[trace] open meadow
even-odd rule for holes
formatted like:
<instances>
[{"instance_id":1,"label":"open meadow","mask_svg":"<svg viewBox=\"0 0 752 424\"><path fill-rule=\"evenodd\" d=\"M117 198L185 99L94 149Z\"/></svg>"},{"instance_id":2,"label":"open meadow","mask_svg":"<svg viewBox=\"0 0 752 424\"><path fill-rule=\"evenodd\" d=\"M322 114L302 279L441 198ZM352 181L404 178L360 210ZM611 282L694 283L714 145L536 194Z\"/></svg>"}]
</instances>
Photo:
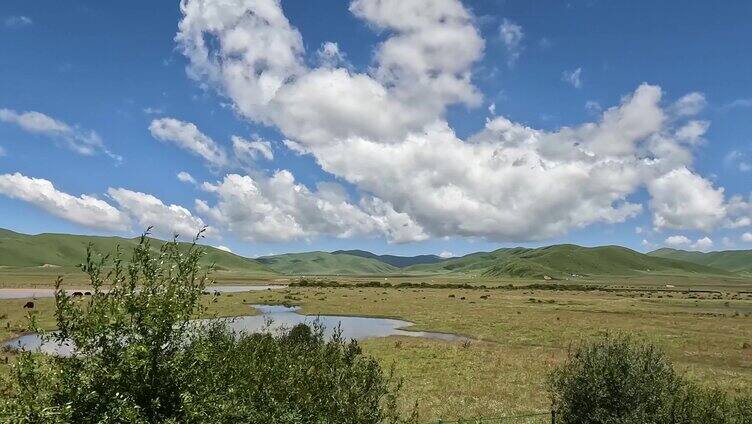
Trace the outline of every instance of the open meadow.
<instances>
[{"instance_id":1,"label":"open meadow","mask_svg":"<svg viewBox=\"0 0 752 424\"><path fill-rule=\"evenodd\" d=\"M366 353L375 357L386 367L393 366L404 381L403 408L408 409L417 401L421 419L447 419L520 414L547 410L550 404L545 391L546 376L553 366L563 360L569 346L606 333L628 333L639 339L654 342L666 351L679 370L693 380L734 393L752 391L752 293L725 289L711 292L638 290L630 291L564 291L521 289L397 288L373 288L353 286L332 288L310 287L292 287L281 290L233 293L204 297L208 315L225 316L251 315L257 312L249 305L258 303L300 305L304 314L347 315L400 318L414 323L409 329L461 334L470 338L469 342L435 340L411 337L392 337L369 339L362 343ZM24 299L0 301L0 338L5 339L24 330ZM52 328L53 299L36 299L36 313L42 326Z\"/></svg>"}]
</instances>

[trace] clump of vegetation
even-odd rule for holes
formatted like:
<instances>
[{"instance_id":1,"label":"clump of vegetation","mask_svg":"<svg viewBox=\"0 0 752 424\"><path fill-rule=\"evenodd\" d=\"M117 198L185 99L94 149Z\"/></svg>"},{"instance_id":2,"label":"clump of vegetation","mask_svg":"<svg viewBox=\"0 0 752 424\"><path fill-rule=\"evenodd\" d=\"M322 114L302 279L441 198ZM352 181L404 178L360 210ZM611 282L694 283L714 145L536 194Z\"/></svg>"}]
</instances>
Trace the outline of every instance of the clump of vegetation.
<instances>
[{"instance_id":1,"label":"clump of vegetation","mask_svg":"<svg viewBox=\"0 0 752 424\"><path fill-rule=\"evenodd\" d=\"M201 295L209 281L208 270L198 266L204 251L194 243L187 250L175 241L162 245L155 256L144 234L126 264L119 249L111 261L107 256L98 258L89 249L83 269L89 276L93 290L92 297L67 297L58 280L55 300L58 331L48 336L57 343L73 342L75 352L68 357L22 352L0 388L0 421L23 423L313 423L337 422L350 423L400 423L414 420L414 416L404 417L397 412L398 381L389 372L384 372L375 360L365 356L356 342L344 340L338 335L326 340L322 328L299 325L280 335L264 334L233 334L223 321L198 321L193 318L202 312Z\"/></svg>"},{"instance_id":2,"label":"clump of vegetation","mask_svg":"<svg viewBox=\"0 0 752 424\"><path fill-rule=\"evenodd\" d=\"M602 287L592 285L570 284L556 284L536 283L525 285L517 285L511 284L500 286L488 286L483 284L479 285L467 283L438 283L416 282L403 282L395 283L375 281L362 282L328 281L302 278L297 281L290 282L289 286L294 288L299 287L304 288L308 287L321 288L365 288L430 289L456 289L479 290L499 289L510 290L541 290L564 291L585 291L606 290ZM608 288L609 291L615 291L614 289Z\"/></svg>"},{"instance_id":3,"label":"clump of vegetation","mask_svg":"<svg viewBox=\"0 0 752 424\"><path fill-rule=\"evenodd\" d=\"M558 422L565 424L600 424L604 423L625 424L685 424L696 423L719 424L752 423L752 398L732 398L720 390L709 389L695 385L678 374L662 351L652 344L640 344L625 336L609 336L584 344L570 351L568 359L549 376L549 391L558 413Z\"/></svg>"}]
</instances>

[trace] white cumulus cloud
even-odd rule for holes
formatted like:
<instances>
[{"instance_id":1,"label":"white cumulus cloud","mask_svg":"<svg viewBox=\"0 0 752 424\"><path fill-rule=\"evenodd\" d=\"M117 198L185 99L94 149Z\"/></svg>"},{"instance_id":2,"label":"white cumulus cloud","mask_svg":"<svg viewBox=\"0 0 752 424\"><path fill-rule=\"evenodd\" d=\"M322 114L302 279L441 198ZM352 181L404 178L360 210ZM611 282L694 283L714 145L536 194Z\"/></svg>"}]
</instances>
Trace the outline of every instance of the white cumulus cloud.
<instances>
[{"instance_id":1,"label":"white cumulus cloud","mask_svg":"<svg viewBox=\"0 0 752 424\"><path fill-rule=\"evenodd\" d=\"M702 251L706 251L710 250L713 246L714 244L713 240L708 237L704 237L699 239L694 243L692 244L692 248L698 250Z\"/></svg>"},{"instance_id":2,"label":"white cumulus cloud","mask_svg":"<svg viewBox=\"0 0 752 424\"><path fill-rule=\"evenodd\" d=\"M676 113L683 116L689 116L698 114L706 106L707 102L704 95L698 92L692 92L682 97L675 102L673 106Z\"/></svg>"},{"instance_id":3,"label":"white cumulus cloud","mask_svg":"<svg viewBox=\"0 0 752 424\"><path fill-rule=\"evenodd\" d=\"M175 145L203 158L210 164L219 167L225 166L228 161L226 153L212 139L201 132L195 124L178 120L173 118L162 118L153 120L149 127L152 136L161 141L174 143Z\"/></svg>"},{"instance_id":4,"label":"white cumulus cloud","mask_svg":"<svg viewBox=\"0 0 752 424\"><path fill-rule=\"evenodd\" d=\"M664 241L664 243L669 246L675 247L686 246L690 245L692 242L688 237L681 235L675 235L667 237Z\"/></svg>"},{"instance_id":5,"label":"white cumulus cloud","mask_svg":"<svg viewBox=\"0 0 752 424\"><path fill-rule=\"evenodd\" d=\"M205 225L202 219L194 215L187 209L181 206L172 204L168 205L152 195L120 188L109 188L107 194L114 204L90 195L75 196L59 190L50 181L45 179L28 177L19 173L0 175L0 194L29 203L53 215L86 227L103 230L118 231L130 231L136 228L139 232L150 226L154 227L155 234L164 237L170 237L177 233L187 238L196 235ZM212 236L217 235L210 227L205 235Z\"/></svg>"},{"instance_id":6,"label":"white cumulus cloud","mask_svg":"<svg viewBox=\"0 0 752 424\"><path fill-rule=\"evenodd\" d=\"M486 48L471 14L458 0L355 0L349 11L388 36L376 48L373 65L364 73L327 62L312 68L306 62L302 34L285 18L279 0L184 0L181 6L183 15L176 38L180 50L189 59L188 75L230 99L237 113L254 122L276 127L286 139L284 145L298 154L311 155L323 170L353 185L363 197L356 203L340 197L336 201L295 182L289 171L281 171L270 178L228 175L224 180L206 187L218 196L215 205L200 200L198 209L226 228L241 232L248 239L258 240L306 238L318 234L334 235L383 233L392 241L421 240L430 237L463 236L516 241L539 240L563 235L570 230L598 223L620 223L642 212L643 206L632 201L632 195L645 188L651 197L648 203L656 229L697 229L709 231L730 219L731 210L722 189L692 170L694 151L708 128L707 123L692 119L703 103L696 92L667 105L660 87L643 83L618 104L601 111L595 121L548 131L528 127L496 115L476 135L460 139L444 117L448 105L462 104L472 107L482 105L482 96L472 82L472 70ZM564 76L571 85L581 87L581 67ZM333 217L318 216L326 209Z\"/></svg>"},{"instance_id":7,"label":"white cumulus cloud","mask_svg":"<svg viewBox=\"0 0 752 424\"><path fill-rule=\"evenodd\" d=\"M180 235L184 238L195 236L205 225L202 219L193 215L188 209L178 205L166 205L159 199L152 195L120 188L110 188L107 193L118 205L123 212L130 216L139 228L153 227L155 234L165 237L170 237L176 234ZM210 228L206 235L212 235Z\"/></svg>"},{"instance_id":8,"label":"white cumulus cloud","mask_svg":"<svg viewBox=\"0 0 752 424\"><path fill-rule=\"evenodd\" d=\"M319 64L323 67L334 68L340 66L349 66L344 53L340 51L338 44L334 42L324 42L316 53Z\"/></svg>"},{"instance_id":9,"label":"white cumulus cloud","mask_svg":"<svg viewBox=\"0 0 752 424\"><path fill-rule=\"evenodd\" d=\"M212 224L248 241L285 241L316 236L322 234L329 234L341 237L369 234L376 230L376 224L372 218L357 206L348 201L343 190L335 184L319 184L317 191L311 191L302 184L296 183L292 174L287 171L279 171L269 178L255 178L230 173L217 183L203 183L204 190L216 196L216 202L212 205L205 201L198 199L196 206L197 211L207 217Z\"/></svg>"},{"instance_id":10,"label":"white cumulus cloud","mask_svg":"<svg viewBox=\"0 0 752 424\"><path fill-rule=\"evenodd\" d=\"M98 229L113 230L125 230L129 228L130 221L127 215L103 200L87 195L74 196L58 190L54 186L50 181L44 179L28 177L18 173L0 175L0 193L9 197L27 202L53 215L84 226Z\"/></svg>"},{"instance_id":11,"label":"white cumulus cloud","mask_svg":"<svg viewBox=\"0 0 752 424\"><path fill-rule=\"evenodd\" d=\"M714 188L710 182L685 168L680 168L671 171L660 177L648 182L648 190L652 197L650 203L654 213L653 225L658 229L666 228L673 229L697 229L710 231L719 225L726 216L726 207L722 188Z\"/></svg>"}]
</instances>

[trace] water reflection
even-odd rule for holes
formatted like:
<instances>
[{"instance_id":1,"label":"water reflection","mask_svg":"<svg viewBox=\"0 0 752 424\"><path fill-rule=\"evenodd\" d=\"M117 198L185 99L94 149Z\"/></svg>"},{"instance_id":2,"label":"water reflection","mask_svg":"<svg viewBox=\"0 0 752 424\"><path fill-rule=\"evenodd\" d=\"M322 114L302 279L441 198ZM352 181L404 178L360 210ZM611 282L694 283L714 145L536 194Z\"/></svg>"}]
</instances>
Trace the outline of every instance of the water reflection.
<instances>
[{"instance_id":1,"label":"water reflection","mask_svg":"<svg viewBox=\"0 0 752 424\"><path fill-rule=\"evenodd\" d=\"M278 305L253 305L262 315L236 317L231 319L223 318L218 318L226 321L231 329L238 333L271 332L275 333L301 323L311 324L318 322L324 327L326 337L331 337L335 329L339 328L344 339L361 340L392 336L400 336L419 337L449 341L462 341L468 338L454 334L404 330L411 322L396 319L344 316L322 315L305 315L298 313L298 307L289 307ZM39 334L29 334L8 341L3 345L10 348L31 351L40 351L44 353L65 356L70 355L74 349L71 343L58 344L51 341L44 341Z\"/></svg>"}]
</instances>

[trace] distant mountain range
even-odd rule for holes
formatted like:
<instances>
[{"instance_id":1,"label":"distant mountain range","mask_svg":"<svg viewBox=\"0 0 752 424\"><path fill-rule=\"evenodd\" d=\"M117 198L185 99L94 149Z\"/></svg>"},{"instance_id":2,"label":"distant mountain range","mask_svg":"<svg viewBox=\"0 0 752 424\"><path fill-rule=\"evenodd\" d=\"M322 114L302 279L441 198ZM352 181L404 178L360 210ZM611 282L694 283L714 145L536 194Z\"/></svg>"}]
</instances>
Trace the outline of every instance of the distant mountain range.
<instances>
[{"instance_id":1,"label":"distant mountain range","mask_svg":"<svg viewBox=\"0 0 752 424\"><path fill-rule=\"evenodd\" d=\"M538 248L505 248L490 252L476 253L430 265L419 265L408 267L406 271L430 273L465 273L489 277L513 276L518 277L540 277L563 278L577 276L631 275L657 273L664 274L697 274L726 275L731 274L724 270L684 261L649 256L620 246L584 247L565 244Z\"/></svg>"},{"instance_id":2,"label":"distant mountain range","mask_svg":"<svg viewBox=\"0 0 752 424\"><path fill-rule=\"evenodd\" d=\"M332 254L339 255L346 255L357 256L365 258L374 259L398 268L402 268L414 265L425 264L433 264L446 260L436 255L401 256L389 255L377 255L368 251L358 250L339 250L332 252Z\"/></svg>"},{"instance_id":3,"label":"distant mountain range","mask_svg":"<svg viewBox=\"0 0 752 424\"><path fill-rule=\"evenodd\" d=\"M333 252L319 252L291 253L251 259L211 247L206 247L207 253L204 263L214 262L220 270L238 272L245 274L318 275L422 275L449 274L484 277L567 278L581 276L689 275L728 276L752 276L752 251L693 252L671 249L661 249L645 254L618 246L585 247L565 244L538 248L504 248L489 252L478 252L455 258L445 259L435 255L401 256L376 254L361 250L340 250ZM5 268L72 267L81 262L90 242L98 252L113 252L118 244L127 252L135 245L138 239L60 234L25 235L0 228L0 276ZM153 239L153 245L156 250L164 241Z\"/></svg>"},{"instance_id":4,"label":"distant mountain range","mask_svg":"<svg viewBox=\"0 0 752 424\"><path fill-rule=\"evenodd\" d=\"M399 268L372 258L343 254L337 254L315 251L317 252L295 253L285 254L263 257L256 259L262 264L281 274L296 275L366 275L391 274L399 272Z\"/></svg>"}]
</instances>

